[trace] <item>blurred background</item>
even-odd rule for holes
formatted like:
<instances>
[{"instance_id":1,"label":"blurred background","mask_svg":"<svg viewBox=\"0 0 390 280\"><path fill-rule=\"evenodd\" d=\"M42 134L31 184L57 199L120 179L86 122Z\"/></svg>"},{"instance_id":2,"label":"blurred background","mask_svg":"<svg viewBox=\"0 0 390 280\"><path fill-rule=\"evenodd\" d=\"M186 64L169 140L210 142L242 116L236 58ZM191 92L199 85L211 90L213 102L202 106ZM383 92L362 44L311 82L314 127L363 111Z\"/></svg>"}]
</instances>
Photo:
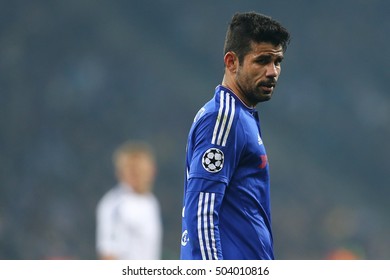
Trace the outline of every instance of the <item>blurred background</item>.
<instances>
[{"instance_id":1,"label":"blurred background","mask_svg":"<svg viewBox=\"0 0 390 280\"><path fill-rule=\"evenodd\" d=\"M177 259L179 255L186 137L194 116L200 107L213 96L215 87L221 82L223 73L223 43L228 22L235 12L257 11L271 16L285 25L293 37L285 57L281 78L272 101L258 106L262 124L263 135L271 165L273 223L276 258L281 259L319 259L336 258L346 252L363 259L390 259L390 253L390 167L390 57L389 53L390 31L390 2L385 0L273 1L181 1L177 0L157 1L102 1L82 0L54 1L0 0L0 259L95 259L95 206L102 195L115 184L111 159L112 149L127 139L146 140L156 148L159 170L155 192L161 203L164 227L163 259Z\"/></svg>"}]
</instances>

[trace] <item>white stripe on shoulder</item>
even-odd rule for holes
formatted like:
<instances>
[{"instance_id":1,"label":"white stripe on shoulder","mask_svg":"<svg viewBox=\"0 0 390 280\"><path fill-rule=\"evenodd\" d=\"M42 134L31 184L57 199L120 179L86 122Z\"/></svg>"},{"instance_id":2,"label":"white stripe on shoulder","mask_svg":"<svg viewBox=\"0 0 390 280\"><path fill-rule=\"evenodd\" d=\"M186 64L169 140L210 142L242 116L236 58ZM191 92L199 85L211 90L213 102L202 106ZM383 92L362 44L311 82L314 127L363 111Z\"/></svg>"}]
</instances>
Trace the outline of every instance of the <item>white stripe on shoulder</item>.
<instances>
[{"instance_id":1,"label":"white stripe on shoulder","mask_svg":"<svg viewBox=\"0 0 390 280\"><path fill-rule=\"evenodd\" d=\"M229 122L226 130L224 140L223 138L222 146L226 146L227 139L230 132L230 131L233 121L235 113L235 99L231 97L230 96L232 103L231 108L231 112Z\"/></svg>"},{"instance_id":2,"label":"white stripe on shoulder","mask_svg":"<svg viewBox=\"0 0 390 280\"><path fill-rule=\"evenodd\" d=\"M224 93L222 90L220 93L220 105L216 122L214 128L213 135L211 143L214 144L215 144L216 137L218 130L218 129L224 106Z\"/></svg>"},{"instance_id":3,"label":"white stripe on shoulder","mask_svg":"<svg viewBox=\"0 0 390 280\"><path fill-rule=\"evenodd\" d=\"M221 145L222 137L224 133L226 125L229 112L230 106L230 100L229 95L230 94L226 93L225 104L225 108L223 117L221 127L219 131L219 132L217 140L217 145Z\"/></svg>"},{"instance_id":4,"label":"white stripe on shoulder","mask_svg":"<svg viewBox=\"0 0 390 280\"><path fill-rule=\"evenodd\" d=\"M220 104L218 113L216 121L214 128L213 133L211 144L221 145L222 146L226 146L227 139L234 119L235 111L235 100L228 92L220 91Z\"/></svg>"}]
</instances>

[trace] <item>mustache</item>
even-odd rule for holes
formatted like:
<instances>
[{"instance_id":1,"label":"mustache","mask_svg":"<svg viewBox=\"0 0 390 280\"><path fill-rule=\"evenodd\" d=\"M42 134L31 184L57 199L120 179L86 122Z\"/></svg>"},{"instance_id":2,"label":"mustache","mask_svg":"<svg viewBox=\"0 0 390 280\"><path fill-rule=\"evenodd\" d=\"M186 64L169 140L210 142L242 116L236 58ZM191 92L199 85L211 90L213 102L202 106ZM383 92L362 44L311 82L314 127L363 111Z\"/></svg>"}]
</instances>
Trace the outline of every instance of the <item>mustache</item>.
<instances>
[{"instance_id":1,"label":"mustache","mask_svg":"<svg viewBox=\"0 0 390 280\"><path fill-rule=\"evenodd\" d=\"M266 79L268 80L263 81L262 80L259 84L259 86L271 87L275 87L277 82L277 80L275 79Z\"/></svg>"}]
</instances>

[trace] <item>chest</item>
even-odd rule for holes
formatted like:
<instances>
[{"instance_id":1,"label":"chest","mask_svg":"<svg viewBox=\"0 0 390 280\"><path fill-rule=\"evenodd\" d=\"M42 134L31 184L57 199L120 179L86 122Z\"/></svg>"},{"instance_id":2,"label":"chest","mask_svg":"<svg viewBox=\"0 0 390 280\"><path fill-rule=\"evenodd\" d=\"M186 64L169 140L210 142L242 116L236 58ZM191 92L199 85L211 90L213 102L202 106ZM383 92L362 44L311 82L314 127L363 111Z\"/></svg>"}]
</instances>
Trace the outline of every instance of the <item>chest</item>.
<instances>
[{"instance_id":1,"label":"chest","mask_svg":"<svg viewBox=\"0 0 390 280\"><path fill-rule=\"evenodd\" d=\"M268 160L266 151L263 140L261 136L261 130L259 120L257 114L253 115L247 114L243 127L243 132L245 135L245 141L246 139L245 147L242 154L241 161L241 165L250 170L254 173L261 173L266 171L268 164Z\"/></svg>"}]
</instances>

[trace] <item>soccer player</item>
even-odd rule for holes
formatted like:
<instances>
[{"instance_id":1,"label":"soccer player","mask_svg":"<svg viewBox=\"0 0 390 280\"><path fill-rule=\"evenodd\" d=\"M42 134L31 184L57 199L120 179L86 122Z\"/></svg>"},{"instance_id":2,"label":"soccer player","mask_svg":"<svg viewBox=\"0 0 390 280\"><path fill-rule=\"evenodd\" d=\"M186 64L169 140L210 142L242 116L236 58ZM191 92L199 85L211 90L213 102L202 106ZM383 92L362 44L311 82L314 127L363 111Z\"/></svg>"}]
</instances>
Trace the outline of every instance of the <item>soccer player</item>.
<instances>
[{"instance_id":1,"label":"soccer player","mask_svg":"<svg viewBox=\"0 0 390 280\"><path fill-rule=\"evenodd\" d=\"M161 259L162 229L159 204L152 191L156 170L156 165L154 156L151 150L145 143L129 142L125 142L116 149L113 156L116 174L118 181L117 186L109 190L101 199L98 204L96 211L97 218L96 241L96 248L99 259L119 259L126 260Z\"/></svg>"},{"instance_id":2,"label":"soccer player","mask_svg":"<svg viewBox=\"0 0 390 280\"><path fill-rule=\"evenodd\" d=\"M216 87L214 97L200 109L195 118L189 133L186 154L186 172L182 218L181 259L274 259L272 230L271 226L269 165L262 138L258 114L255 107L258 103L270 100L280 74L283 57L290 39L289 33L281 24L267 16L252 12L248 13L238 13L234 15L227 31L224 48L224 57L225 71L222 84Z\"/></svg>"}]
</instances>

